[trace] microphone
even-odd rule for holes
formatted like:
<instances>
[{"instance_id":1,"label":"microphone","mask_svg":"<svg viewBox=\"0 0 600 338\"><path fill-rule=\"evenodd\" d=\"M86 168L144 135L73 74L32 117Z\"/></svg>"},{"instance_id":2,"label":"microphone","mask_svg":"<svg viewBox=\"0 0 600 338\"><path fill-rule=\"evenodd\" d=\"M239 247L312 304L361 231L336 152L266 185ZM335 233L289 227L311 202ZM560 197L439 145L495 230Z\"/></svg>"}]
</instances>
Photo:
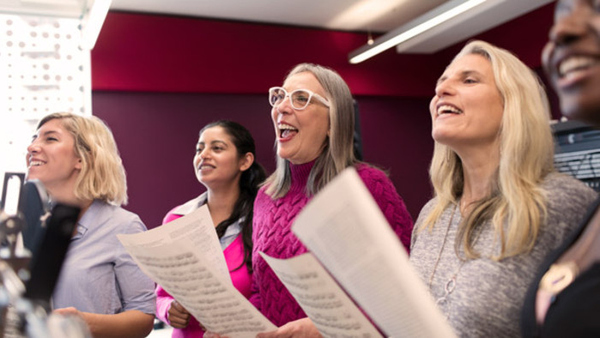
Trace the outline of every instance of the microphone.
<instances>
[{"instance_id":1,"label":"microphone","mask_svg":"<svg viewBox=\"0 0 600 338\"><path fill-rule=\"evenodd\" d=\"M48 193L41 182L37 180L29 180L22 186L19 202L19 212L23 215L26 225L22 232L24 247L30 251L32 256L36 255L45 230L44 219L50 210L50 205Z\"/></svg>"},{"instance_id":2,"label":"microphone","mask_svg":"<svg viewBox=\"0 0 600 338\"><path fill-rule=\"evenodd\" d=\"M45 231L39 247L36 251L37 253L32 257L30 265L30 278L26 283L24 297L33 301L39 302L50 311L50 300L59 276L62 266L65 257L81 210L77 207L58 203L53 207L50 217L47 222Z\"/></svg>"}]
</instances>

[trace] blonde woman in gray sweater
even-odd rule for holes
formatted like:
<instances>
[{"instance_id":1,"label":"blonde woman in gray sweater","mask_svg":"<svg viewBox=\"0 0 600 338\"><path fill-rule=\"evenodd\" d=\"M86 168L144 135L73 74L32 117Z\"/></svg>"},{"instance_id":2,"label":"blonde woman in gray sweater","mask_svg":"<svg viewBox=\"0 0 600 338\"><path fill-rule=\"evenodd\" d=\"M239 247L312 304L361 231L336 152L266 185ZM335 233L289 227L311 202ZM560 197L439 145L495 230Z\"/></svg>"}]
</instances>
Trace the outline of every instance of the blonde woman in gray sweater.
<instances>
[{"instance_id":1,"label":"blonde woman in gray sweater","mask_svg":"<svg viewBox=\"0 0 600 338\"><path fill-rule=\"evenodd\" d=\"M576 227L587 205L596 198L595 192L573 178L555 172L553 166L553 144L549 121L550 114L545 93L536 76L525 65L509 52L481 41L474 41L467 44L446 69L438 81L430 107L435 148L430 170L435 196L422 210L413 231L410 260L457 334L462 337L514 337L520 335L519 316L525 293L544 257L552 250Z\"/></svg>"}]
</instances>

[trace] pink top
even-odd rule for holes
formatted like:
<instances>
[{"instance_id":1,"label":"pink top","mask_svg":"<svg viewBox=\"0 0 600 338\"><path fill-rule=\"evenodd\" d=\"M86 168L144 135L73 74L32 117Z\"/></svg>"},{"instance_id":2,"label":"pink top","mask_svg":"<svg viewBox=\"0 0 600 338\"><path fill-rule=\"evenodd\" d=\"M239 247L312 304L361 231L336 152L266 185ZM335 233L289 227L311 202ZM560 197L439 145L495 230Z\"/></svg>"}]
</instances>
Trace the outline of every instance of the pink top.
<instances>
[{"instance_id":1,"label":"pink top","mask_svg":"<svg viewBox=\"0 0 600 338\"><path fill-rule=\"evenodd\" d=\"M243 263L244 257L244 249L241 234L241 232L232 243L223 251L233 284L236 288L241 293L248 299L251 292L251 275L248 271L246 264ZM161 287L157 285L156 292L157 296L156 305L156 312L157 318L166 323L170 324L167 318L169 309L174 298ZM173 329L172 337L203 337L204 332L200 327L198 321L192 316L187 327L183 329ZM164 219L163 223L167 223L183 216L182 215L174 214L172 210Z\"/></svg>"},{"instance_id":2,"label":"pink top","mask_svg":"<svg viewBox=\"0 0 600 338\"><path fill-rule=\"evenodd\" d=\"M255 201L253 224L253 241L254 245L252 258L253 268L252 295L249 300L276 326L280 326L294 320L300 319L306 316L298 304L267 264L257 252L262 251L272 257L284 259L296 256L306 252L306 248L291 231L291 226L298 214L312 197L306 196L305 188L309 173L315 161L300 165L290 165L292 180L290 190L284 197L273 200L264 191L264 187L260 189ZM382 171L364 164L355 166L359 175L379 206L396 235L408 251L413 226L412 219L391 181Z\"/></svg>"}]
</instances>

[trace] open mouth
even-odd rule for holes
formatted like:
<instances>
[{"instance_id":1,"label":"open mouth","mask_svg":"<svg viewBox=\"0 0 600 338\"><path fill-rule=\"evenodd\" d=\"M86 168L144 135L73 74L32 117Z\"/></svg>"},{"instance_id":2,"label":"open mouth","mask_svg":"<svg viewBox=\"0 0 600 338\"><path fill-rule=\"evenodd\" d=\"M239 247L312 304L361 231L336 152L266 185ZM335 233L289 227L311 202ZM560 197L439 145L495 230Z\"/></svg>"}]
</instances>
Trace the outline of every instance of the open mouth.
<instances>
[{"instance_id":1,"label":"open mouth","mask_svg":"<svg viewBox=\"0 0 600 338\"><path fill-rule=\"evenodd\" d=\"M461 114L462 112L462 110L458 109L458 108L451 105L440 105L437 109L437 115L440 116L446 114Z\"/></svg>"},{"instance_id":2,"label":"open mouth","mask_svg":"<svg viewBox=\"0 0 600 338\"><path fill-rule=\"evenodd\" d=\"M29 163L29 167L35 167L44 165L45 163L41 161L32 161Z\"/></svg>"},{"instance_id":3,"label":"open mouth","mask_svg":"<svg viewBox=\"0 0 600 338\"><path fill-rule=\"evenodd\" d=\"M278 125L279 137L281 139L286 139L291 137L297 133L298 129L290 125L283 123L282 123Z\"/></svg>"},{"instance_id":4,"label":"open mouth","mask_svg":"<svg viewBox=\"0 0 600 338\"><path fill-rule=\"evenodd\" d=\"M559 65L558 70L560 78L567 79L573 78L592 67L598 64L598 60L594 58L585 56L571 56L562 61Z\"/></svg>"},{"instance_id":5,"label":"open mouth","mask_svg":"<svg viewBox=\"0 0 600 338\"><path fill-rule=\"evenodd\" d=\"M201 171L207 169L214 169L215 167L216 166L209 164L203 163L199 165L198 170Z\"/></svg>"}]
</instances>

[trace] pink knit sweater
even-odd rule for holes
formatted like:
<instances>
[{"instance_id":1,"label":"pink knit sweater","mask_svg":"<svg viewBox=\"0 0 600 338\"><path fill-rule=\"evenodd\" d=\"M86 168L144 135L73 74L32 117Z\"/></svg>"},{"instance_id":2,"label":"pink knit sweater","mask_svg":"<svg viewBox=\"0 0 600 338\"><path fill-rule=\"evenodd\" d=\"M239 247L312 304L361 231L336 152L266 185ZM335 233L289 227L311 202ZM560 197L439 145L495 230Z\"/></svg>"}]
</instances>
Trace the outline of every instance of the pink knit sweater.
<instances>
[{"instance_id":1,"label":"pink knit sweater","mask_svg":"<svg viewBox=\"0 0 600 338\"><path fill-rule=\"evenodd\" d=\"M262 251L270 256L278 258L289 258L305 253L307 249L291 231L291 225L298 214L311 198L306 196L305 189L307 179L314 162L300 165L291 165L292 184L287 196L274 200L264 193L264 187L260 190L255 201L253 224L253 238L254 246L252 259L254 271L253 275L250 301L274 324L279 326L306 316L295 300L257 252ZM382 171L361 163L357 168L357 172L369 190L391 226L408 251L411 233L413 225L411 217L392 183Z\"/></svg>"}]
</instances>

